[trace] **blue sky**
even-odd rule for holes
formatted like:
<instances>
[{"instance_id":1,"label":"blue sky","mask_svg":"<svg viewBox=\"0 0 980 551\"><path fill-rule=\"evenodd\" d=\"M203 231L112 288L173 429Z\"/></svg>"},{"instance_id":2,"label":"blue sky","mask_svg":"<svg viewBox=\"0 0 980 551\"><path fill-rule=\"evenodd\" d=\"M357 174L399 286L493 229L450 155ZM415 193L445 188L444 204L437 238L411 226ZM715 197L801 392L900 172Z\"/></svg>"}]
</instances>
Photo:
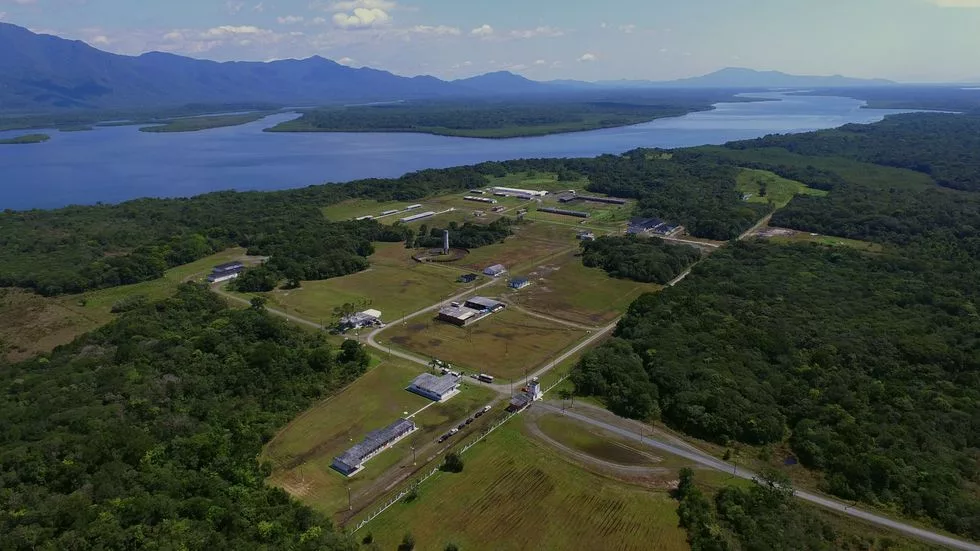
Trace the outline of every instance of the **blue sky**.
<instances>
[{"instance_id":1,"label":"blue sky","mask_svg":"<svg viewBox=\"0 0 980 551\"><path fill-rule=\"evenodd\" d=\"M319 55L357 66L367 65L407 75L424 74L453 78L506 69L537 79L669 79L701 74L731 65L798 73L880 77L912 82L980 80L980 0L605 0L233 0L0 0L0 19L36 30L84 40L101 49L128 54L159 50L215 60L266 60Z\"/></svg>"}]
</instances>

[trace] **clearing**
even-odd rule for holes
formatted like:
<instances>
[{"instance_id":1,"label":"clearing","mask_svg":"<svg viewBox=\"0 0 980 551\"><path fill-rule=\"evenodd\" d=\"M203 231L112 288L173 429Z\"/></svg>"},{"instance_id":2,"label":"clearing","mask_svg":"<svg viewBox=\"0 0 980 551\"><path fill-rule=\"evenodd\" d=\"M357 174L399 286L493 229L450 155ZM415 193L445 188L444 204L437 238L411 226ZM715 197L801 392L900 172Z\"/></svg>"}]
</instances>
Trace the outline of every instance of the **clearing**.
<instances>
[{"instance_id":1,"label":"clearing","mask_svg":"<svg viewBox=\"0 0 980 551\"><path fill-rule=\"evenodd\" d=\"M602 269L585 267L577 253L569 253L548 263L534 267L529 272L522 274L532 280L532 285L524 289L506 294L506 299L533 311L576 323L596 326L608 324L625 312L631 303L643 293L659 291L663 286L612 278Z\"/></svg>"},{"instance_id":2,"label":"clearing","mask_svg":"<svg viewBox=\"0 0 980 551\"><path fill-rule=\"evenodd\" d=\"M511 273L518 274L521 270L535 266L539 262L564 251L574 250L577 246L575 229L539 222L531 222L513 227L514 234L501 243L474 249L459 263L461 267L481 272L486 267L497 264L503 264Z\"/></svg>"},{"instance_id":3,"label":"clearing","mask_svg":"<svg viewBox=\"0 0 980 551\"><path fill-rule=\"evenodd\" d=\"M533 441L522 434L519 419L506 424L464 455L465 471L457 474L439 473L420 487L419 498L410 503L400 502L358 532L358 538L371 532L382 549L395 548L405 533L412 532L420 549L440 549L451 541L464 549L521 550L526 549L687 549L686 532L677 526L676 504L669 494L631 486L588 471L566 461L548 445Z\"/></svg>"},{"instance_id":4,"label":"clearing","mask_svg":"<svg viewBox=\"0 0 980 551\"><path fill-rule=\"evenodd\" d=\"M584 331L539 318L509 308L466 327L459 327L436 319L435 314L431 313L385 330L378 338L378 343L388 343L429 358L437 358L465 368L467 372L482 372L513 381L533 371L575 344L587 335Z\"/></svg>"},{"instance_id":5,"label":"clearing","mask_svg":"<svg viewBox=\"0 0 980 551\"><path fill-rule=\"evenodd\" d=\"M826 196L829 192L811 188L800 182L783 178L770 171L750 169L741 169L737 178L737 190L747 197L746 202L765 204L772 202L777 209L785 207L796 195Z\"/></svg>"},{"instance_id":6,"label":"clearing","mask_svg":"<svg viewBox=\"0 0 980 551\"><path fill-rule=\"evenodd\" d=\"M236 260L249 261L244 249L234 248L204 258L191 263L167 270L163 278L136 284L58 297L42 297L31 292L17 289L0 289L0 353L12 361L28 358L72 341L78 336L102 326L117 317L111 310L114 304L126 298L142 295L149 301L161 299L171 295L179 283L204 278L215 265Z\"/></svg>"},{"instance_id":7,"label":"clearing","mask_svg":"<svg viewBox=\"0 0 980 551\"><path fill-rule=\"evenodd\" d=\"M350 487L355 509L368 505L397 480L399 474L407 475L411 472L412 456L411 446L416 445L419 464L431 452L432 441L474 411L492 401L496 395L491 391L475 385L464 385L461 393L445 403L437 404L404 389L423 370L413 364L393 358L384 361L364 375L338 395L322 401L296 418L266 445L260 459L271 462L274 470L268 482L283 488L296 498L336 519L347 513L347 488ZM365 469L348 479L330 467L333 458L361 440L367 432L384 426L427 407L414 418L419 427L418 431L366 463Z\"/></svg>"}]
</instances>

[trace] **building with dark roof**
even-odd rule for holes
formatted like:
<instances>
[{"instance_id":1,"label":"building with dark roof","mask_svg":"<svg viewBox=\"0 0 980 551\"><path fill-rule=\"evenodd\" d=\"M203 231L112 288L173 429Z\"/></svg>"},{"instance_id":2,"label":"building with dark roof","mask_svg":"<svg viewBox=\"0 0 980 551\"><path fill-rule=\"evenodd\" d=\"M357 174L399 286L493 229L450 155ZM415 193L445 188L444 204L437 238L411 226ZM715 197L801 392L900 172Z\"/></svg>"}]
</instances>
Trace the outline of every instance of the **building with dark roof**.
<instances>
[{"instance_id":1,"label":"building with dark roof","mask_svg":"<svg viewBox=\"0 0 980 551\"><path fill-rule=\"evenodd\" d=\"M631 234L639 234L651 231L665 222L658 218L632 218L629 222L627 232Z\"/></svg>"},{"instance_id":2,"label":"building with dark roof","mask_svg":"<svg viewBox=\"0 0 980 551\"><path fill-rule=\"evenodd\" d=\"M488 276L497 277L507 272L506 267L501 264L497 264L486 268L483 273Z\"/></svg>"},{"instance_id":3,"label":"building with dark roof","mask_svg":"<svg viewBox=\"0 0 980 551\"><path fill-rule=\"evenodd\" d=\"M407 388L407 390L437 402L444 402L458 394L461 380L461 378L450 373L440 376L424 373L416 378Z\"/></svg>"},{"instance_id":4,"label":"building with dark roof","mask_svg":"<svg viewBox=\"0 0 980 551\"><path fill-rule=\"evenodd\" d=\"M229 263L221 264L214 267L211 274L207 278L208 283L217 283L237 278L244 269L244 264L240 262L233 262Z\"/></svg>"},{"instance_id":5,"label":"building with dark roof","mask_svg":"<svg viewBox=\"0 0 980 551\"><path fill-rule=\"evenodd\" d=\"M459 277L457 281L460 283L471 283L477 280L478 276L475 274L464 274Z\"/></svg>"},{"instance_id":6,"label":"building with dark roof","mask_svg":"<svg viewBox=\"0 0 980 551\"><path fill-rule=\"evenodd\" d=\"M531 281L527 278L523 277L514 277L508 282L508 286L513 289L517 290L522 289L530 285Z\"/></svg>"},{"instance_id":7,"label":"building with dark roof","mask_svg":"<svg viewBox=\"0 0 980 551\"><path fill-rule=\"evenodd\" d=\"M370 432L363 440L340 455L334 458L331 467L349 477L362 469L365 462L379 454L416 430L417 426L413 421L406 419L400 419L387 427Z\"/></svg>"},{"instance_id":8,"label":"building with dark roof","mask_svg":"<svg viewBox=\"0 0 980 551\"><path fill-rule=\"evenodd\" d=\"M588 212L580 211L569 210L546 207L537 209L539 213L540 212L582 218L588 218L591 216Z\"/></svg>"},{"instance_id":9,"label":"building with dark roof","mask_svg":"<svg viewBox=\"0 0 980 551\"><path fill-rule=\"evenodd\" d=\"M440 309L437 319L462 327L478 320L481 316L480 312L469 308L457 306L448 306Z\"/></svg>"},{"instance_id":10,"label":"building with dark roof","mask_svg":"<svg viewBox=\"0 0 980 551\"><path fill-rule=\"evenodd\" d=\"M475 296L470 298L465 301L464 306L471 309L481 312L496 312L505 308L505 304L496 300L484 297Z\"/></svg>"}]
</instances>

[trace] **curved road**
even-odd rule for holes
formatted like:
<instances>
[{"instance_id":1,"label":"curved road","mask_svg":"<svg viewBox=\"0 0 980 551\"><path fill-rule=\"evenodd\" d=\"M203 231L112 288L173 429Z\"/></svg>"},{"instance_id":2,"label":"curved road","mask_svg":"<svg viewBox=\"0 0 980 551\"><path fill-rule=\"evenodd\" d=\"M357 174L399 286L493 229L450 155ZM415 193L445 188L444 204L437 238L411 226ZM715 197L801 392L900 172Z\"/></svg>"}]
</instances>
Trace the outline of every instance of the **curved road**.
<instances>
[{"instance_id":1,"label":"curved road","mask_svg":"<svg viewBox=\"0 0 980 551\"><path fill-rule=\"evenodd\" d=\"M631 439L663 451L689 460L706 467L733 474L744 479L753 480L758 477L754 472L743 469L737 469L735 465L730 464L703 453L699 453L654 439L575 412L561 409L545 402L539 402L533 407L540 407L626 438ZM846 503L796 489L793 494L799 498L846 515L852 516L883 527L889 528L932 543L966 551L980 551L980 546L967 541L959 540L855 508Z\"/></svg>"}]
</instances>

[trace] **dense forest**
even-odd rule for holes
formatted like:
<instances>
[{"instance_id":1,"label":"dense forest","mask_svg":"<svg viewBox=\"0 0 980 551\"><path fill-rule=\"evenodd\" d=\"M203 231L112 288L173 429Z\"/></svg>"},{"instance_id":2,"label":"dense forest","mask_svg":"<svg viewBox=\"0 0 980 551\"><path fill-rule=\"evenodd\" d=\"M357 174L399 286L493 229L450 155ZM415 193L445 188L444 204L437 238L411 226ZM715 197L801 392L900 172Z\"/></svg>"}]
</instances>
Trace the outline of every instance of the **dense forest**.
<instances>
[{"instance_id":1,"label":"dense forest","mask_svg":"<svg viewBox=\"0 0 980 551\"><path fill-rule=\"evenodd\" d=\"M414 247L425 248L442 248L444 231L449 230L451 247L459 247L467 249L474 249L502 242L513 233L512 227L516 222L512 219L504 217L487 224L466 223L461 226L455 222L451 222L444 228L434 227L430 229L424 223L420 228L418 234L413 243Z\"/></svg>"},{"instance_id":2,"label":"dense forest","mask_svg":"<svg viewBox=\"0 0 980 551\"><path fill-rule=\"evenodd\" d=\"M0 376L4 391L0 396L0 548L9 549L351 549L355 547L333 531L329 521L264 482L271 468L255 462L262 446L285 423L316 400L335 391L364 372L369 359L359 344L349 340L338 350L328 345L322 336L307 333L265 313L259 304L246 310L229 310L218 296L199 286L183 285L174 297L130 311L114 322L42 357L5 367Z\"/></svg>"},{"instance_id":3,"label":"dense forest","mask_svg":"<svg viewBox=\"0 0 980 551\"><path fill-rule=\"evenodd\" d=\"M669 160L661 152L638 150L622 156L604 156L597 159L544 159L486 163L468 167L414 172L396 179L372 179L276 192L218 192L187 199L142 199L115 205L75 206L55 210L9 211L0 212L0 285L33 289L48 296L140 282L160 277L164 270L236 245L247 248L251 254L269 256L268 268L281 279L322 279L364 269L372 241L403 241L409 238L409 228L383 226L374 221L351 222L325 220L319 208L357 197L385 201L408 201L485 186L489 177L511 173L544 172L588 177L592 191L640 198L639 212L685 225L694 236L728 239L737 235L761 216L761 207L747 206L734 189L735 169L696 155L678 155ZM474 225L461 227L453 242L459 245L485 243L489 234Z\"/></svg>"},{"instance_id":4,"label":"dense forest","mask_svg":"<svg viewBox=\"0 0 980 551\"><path fill-rule=\"evenodd\" d=\"M980 147L980 115L928 114L907 114L890 117L879 123L870 125L849 124L837 129L798 135L780 135L733 143L726 146L737 149L778 147L794 153L810 156L841 157L882 165L908 169L928 174L941 186L968 191L980 191L980 156L975 155Z\"/></svg>"},{"instance_id":5,"label":"dense forest","mask_svg":"<svg viewBox=\"0 0 980 551\"><path fill-rule=\"evenodd\" d=\"M649 283L667 284L700 258L700 249L684 245L671 245L658 238L638 238L634 236L618 237L603 236L594 241L583 241L581 245L583 264L588 267L600 267L613 277Z\"/></svg>"},{"instance_id":6,"label":"dense forest","mask_svg":"<svg viewBox=\"0 0 980 551\"><path fill-rule=\"evenodd\" d=\"M846 528L842 529L835 524L824 519L822 514L793 499L791 486L788 480L777 472L767 471L758 483L748 487L724 486L712 495L697 484L693 470L685 468L680 471L679 484L673 495L679 501L678 512L681 526L686 529L692 551L778 550L785 549L813 551L847 550L860 551L871 549L929 549L928 546L896 541L888 537L878 538L873 535Z\"/></svg>"},{"instance_id":7,"label":"dense forest","mask_svg":"<svg viewBox=\"0 0 980 551\"><path fill-rule=\"evenodd\" d=\"M681 98L675 94L670 98L615 97L604 100L535 102L516 103L512 102L500 103L466 101L420 102L394 103L363 106L331 107L307 111L298 119L282 123L269 130L279 132L307 132L311 131L346 132L419 132L443 135L494 138L540 135L561 132L588 130L630 125L665 117L679 116L690 112L709 109L714 100L731 97L729 93L708 93L705 98Z\"/></svg>"},{"instance_id":8,"label":"dense forest","mask_svg":"<svg viewBox=\"0 0 980 551\"><path fill-rule=\"evenodd\" d=\"M932 517L950 531L980 537L980 500L971 487L978 477L976 449L980 448L980 321L976 307L980 298L975 276L958 272L940 260L931 263L891 255L867 256L854 251L827 249L813 245L785 246L739 242L698 265L682 285L638 298L620 324L614 341L586 354L571 376L578 392L603 397L615 412L639 418L657 417L690 434L724 444L736 441L759 445L787 442L804 466L824 471L824 489L839 497L897 506L907 515Z\"/></svg>"}]
</instances>

